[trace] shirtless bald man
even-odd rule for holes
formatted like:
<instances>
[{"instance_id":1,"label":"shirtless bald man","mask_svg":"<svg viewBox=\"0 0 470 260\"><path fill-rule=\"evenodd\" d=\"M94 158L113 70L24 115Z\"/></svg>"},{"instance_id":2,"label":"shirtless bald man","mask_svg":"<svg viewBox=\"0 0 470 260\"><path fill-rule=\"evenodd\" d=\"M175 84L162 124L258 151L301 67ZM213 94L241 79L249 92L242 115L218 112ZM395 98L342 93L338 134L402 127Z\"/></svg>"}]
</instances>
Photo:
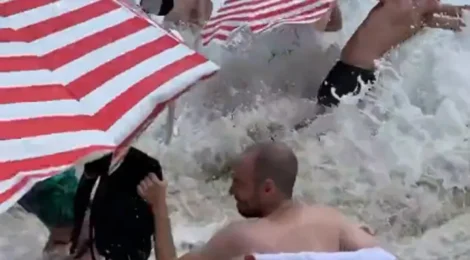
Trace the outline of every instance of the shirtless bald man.
<instances>
[{"instance_id":1,"label":"shirtless bald man","mask_svg":"<svg viewBox=\"0 0 470 260\"><path fill-rule=\"evenodd\" d=\"M223 260L255 253L268 253L313 251L326 252L353 251L364 248L375 247L378 243L374 237L356 224L350 221L337 210L326 206L311 206L292 200L293 188L296 180L298 168L298 162L295 154L288 146L282 143L263 143L254 145L246 150L234 166L233 180L230 192L235 198L238 211L246 220L234 222L217 232L201 249L184 255L179 259L186 260ZM139 193L151 206L154 213L156 233L155 251L158 260L172 260L176 259L175 249L172 238L165 193L166 183L159 180L152 173L138 186Z\"/></svg>"},{"instance_id":2,"label":"shirtless bald man","mask_svg":"<svg viewBox=\"0 0 470 260\"><path fill-rule=\"evenodd\" d=\"M439 0L380 0L343 48L340 59L330 71L320 88L318 94L318 103L325 106L339 105L338 97L351 93L357 94L360 89L360 82L371 83L375 81L374 73L376 61L380 59L390 50L411 37L425 27L459 31L465 25L461 18L463 9L469 9L469 6L454 6L440 3Z\"/></svg>"}]
</instances>

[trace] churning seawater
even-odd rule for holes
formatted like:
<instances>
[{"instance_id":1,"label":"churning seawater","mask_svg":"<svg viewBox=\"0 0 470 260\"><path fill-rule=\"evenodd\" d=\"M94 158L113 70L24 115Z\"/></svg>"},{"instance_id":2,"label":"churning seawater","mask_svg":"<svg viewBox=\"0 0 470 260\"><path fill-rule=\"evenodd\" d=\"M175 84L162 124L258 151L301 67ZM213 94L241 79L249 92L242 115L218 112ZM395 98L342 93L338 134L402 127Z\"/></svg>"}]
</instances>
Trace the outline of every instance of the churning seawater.
<instances>
[{"instance_id":1,"label":"churning seawater","mask_svg":"<svg viewBox=\"0 0 470 260\"><path fill-rule=\"evenodd\" d=\"M296 131L293 127L303 119L312 117L317 113L315 103L309 100L338 55L339 50L376 2L372 0L340 0L345 25L341 32L324 35L314 32L306 26L285 27L261 39L253 39L236 50L224 50L214 47L201 50L223 67L219 75L197 87L178 100L174 136L169 147L162 143L162 126L166 116L161 116L136 145L162 161L169 183L169 201L172 212L173 231L180 253L204 241L219 227L231 219L239 218L233 200L228 196L229 178L227 163L245 147L257 141L274 139L288 143L296 151L300 164L300 170L295 189L297 198L308 202L328 204L339 208L350 217L368 224L376 230L385 247L403 259L470 259L470 212L466 207L470 202L470 196L467 189L470 183L470 26L460 33L437 30L425 30L395 50L381 63L379 80L374 89L363 96L359 106L354 98L349 98L339 107L330 113L320 116L309 125ZM16 248L7 255L0 254L0 259L38 259L45 236L45 229L38 224L37 220L16 209L0 216L0 248ZM465 4L467 0L448 0L449 3ZM470 25L470 12L464 17Z\"/></svg>"}]
</instances>

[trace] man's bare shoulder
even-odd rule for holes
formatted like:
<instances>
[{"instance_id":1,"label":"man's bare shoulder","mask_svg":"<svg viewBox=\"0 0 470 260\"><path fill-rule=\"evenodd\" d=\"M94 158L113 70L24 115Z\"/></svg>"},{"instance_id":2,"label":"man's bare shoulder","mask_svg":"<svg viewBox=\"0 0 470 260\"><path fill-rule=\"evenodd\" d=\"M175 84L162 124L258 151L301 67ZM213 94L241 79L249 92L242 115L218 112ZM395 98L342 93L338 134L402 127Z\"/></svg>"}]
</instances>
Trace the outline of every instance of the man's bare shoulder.
<instances>
[{"instance_id":1,"label":"man's bare shoulder","mask_svg":"<svg viewBox=\"0 0 470 260\"><path fill-rule=\"evenodd\" d=\"M374 237L374 230L365 224L361 224L351 220L339 210L335 208L326 206L308 206L308 214L310 214L316 223L321 223L324 225L328 225L335 228L339 231L340 243L342 250L352 251L364 248L373 247L378 245L378 241Z\"/></svg>"},{"instance_id":2,"label":"man's bare shoulder","mask_svg":"<svg viewBox=\"0 0 470 260\"><path fill-rule=\"evenodd\" d=\"M317 219L319 218L329 222L329 223L337 225L340 227L346 225L355 225L358 227L367 227L366 225L362 225L351 220L343 213L338 209L333 207L321 205L311 205L313 206L308 206L308 214L312 216L312 219L316 218Z\"/></svg>"},{"instance_id":3,"label":"man's bare shoulder","mask_svg":"<svg viewBox=\"0 0 470 260\"><path fill-rule=\"evenodd\" d=\"M328 206L324 205L309 205L305 207L305 208L308 214L315 215L319 215L327 217L333 219L338 219L342 217L343 215L339 210L333 207Z\"/></svg>"},{"instance_id":4,"label":"man's bare shoulder","mask_svg":"<svg viewBox=\"0 0 470 260\"><path fill-rule=\"evenodd\" d=\"M253 226L256 222L256 219L246 219L242 220L238 220L232 221L230 223L226 224L224 228L228 229L229 230L237 230L235 229L242 230L242 231L248 229Z\"/></svg>"},{"instance_id":5,"label":"man's bare shoulder","mask_svg":"<svg viewBox=\"0 0 470 260\"><path fill-rule=\"evenodd\" d=\"M231 240L235 239L238 240L242 239L241 240L245 239L249 237L249 232L251 228L254 224L254 222L249 220L241 220L237 221L233 221L227 224L217 232L213 237L217 237L221 239L225 238L229 238Z\"/></svg>"},{"instance_id":6,"label":"man's bare shoulder","mask_svg":"<svg viewBox=\"0 0 470 260\"><path fill-rule=\"evenodd\" d=\"M249 242L249 236L247 232L249 223L245 221L234 221L226 225L217 231L209 240L205 245L183 256L180 260L209 260L230 259L244 253Z\"/></svg>"}]
</instances>

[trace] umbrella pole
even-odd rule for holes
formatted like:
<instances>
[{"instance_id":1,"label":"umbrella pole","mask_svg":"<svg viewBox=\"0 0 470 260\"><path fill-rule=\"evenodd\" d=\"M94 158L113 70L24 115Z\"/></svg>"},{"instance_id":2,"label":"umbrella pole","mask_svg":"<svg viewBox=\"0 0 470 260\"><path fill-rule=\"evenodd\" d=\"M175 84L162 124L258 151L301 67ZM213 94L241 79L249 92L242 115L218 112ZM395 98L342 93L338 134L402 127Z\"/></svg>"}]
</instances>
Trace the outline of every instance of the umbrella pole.
<instances>
[{"instance_id":1,"label":"umbrella pole","mask_svg":"<svg viewBox=\"0 0 470 260\"><path fill-rule=\"evenodd\" d=\"M165 144L168 145L171 141L173 134L174 125L175 111L175 101L172 101L168 103L167 108L168 109L167 116L166 129L166 133Z\"/></svg>"}]
</instances>

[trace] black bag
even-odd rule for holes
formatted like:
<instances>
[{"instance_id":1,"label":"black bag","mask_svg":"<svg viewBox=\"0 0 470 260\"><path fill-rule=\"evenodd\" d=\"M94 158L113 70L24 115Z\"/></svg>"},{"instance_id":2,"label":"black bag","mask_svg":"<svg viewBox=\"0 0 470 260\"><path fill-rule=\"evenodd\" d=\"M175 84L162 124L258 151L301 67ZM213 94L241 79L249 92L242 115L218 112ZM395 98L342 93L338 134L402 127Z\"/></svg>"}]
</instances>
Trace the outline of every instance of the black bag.
<instances>
[{"instance_id":1,"label":"black bag","mask_svg":"<svg viewBox=\"0 0 470 260\"><path fill-rule=\"evenodd\" d=\"M137 184L151 172L156 173L158 178L162 179L161 166L157 160L134 148L131 148L121 164L111 175L107 175L112 156L109 155L86 165L84 174L82 175L75 199L75 225L72 237L72 245L71 254L75 252L86 211L90 203L90 195L98 177L100 181L91 204L90 219L90 246L95 245L98 252L108 260L145 260L149 258L152 244L151 240L154 229L152 212L147 204L137 193Z\"/></svg>"}]
</instances>

